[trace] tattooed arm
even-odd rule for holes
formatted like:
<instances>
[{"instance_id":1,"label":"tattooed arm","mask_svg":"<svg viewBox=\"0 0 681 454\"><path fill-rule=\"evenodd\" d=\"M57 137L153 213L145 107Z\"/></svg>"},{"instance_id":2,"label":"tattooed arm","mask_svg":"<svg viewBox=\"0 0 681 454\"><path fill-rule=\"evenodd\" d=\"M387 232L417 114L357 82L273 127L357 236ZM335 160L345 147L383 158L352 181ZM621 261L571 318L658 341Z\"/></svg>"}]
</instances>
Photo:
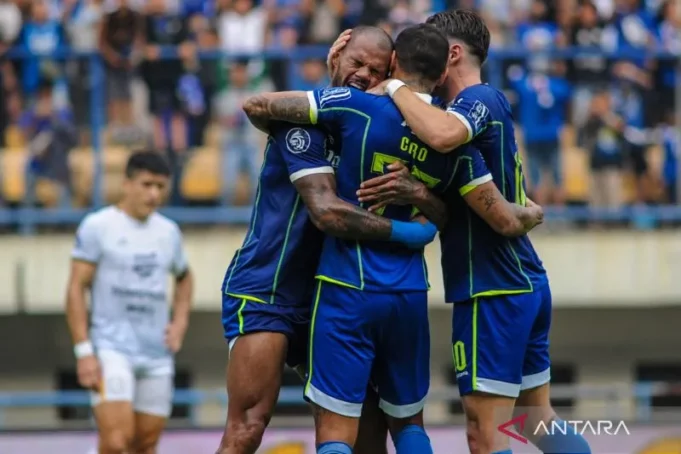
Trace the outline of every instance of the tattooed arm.
<instances>
[{"instance_id":1,"label":"tattooed arm","mask_svg":"<svg viewBox=\"0 0 681 454\"><path fill-rule=\"evenodd\" d=\"M301 91L286 91L288 92L265 93L250 97L245 102L243 106L244 111L253 125L260 129L271 120L277 120L300 124L309 124L313 123L313 119L311 115L311 107L307 92Z\"/></svg>"},{"instance_id":2,"label":"tattooed arm","mask_svg":"<svg viewBox=\"0 0 681 454\"><path fill-rule=\"evenodd\" d=\"M308 209L310 217L315 226L327 234L333 236L346 239L371 240L389 240L392 233L392 225L390 219L378 216L342 200L337 196L335 175L331 174L312 174L296 180L294 184Z\"/></svg>"},{"instance_id":3,"label":"tattooed arm","mask_svg":"<svg viewBox=\"0 0 681 454\"><path fill-rule=\"evenodd\" d=\"M498 233L507 237L515 237L524 235L543 222L543 211L540 206L528 199L526 206L510 203L501 194L493 181L489 181L478 186L463 196L470 208Z\"/></svg>"}]
</instances>

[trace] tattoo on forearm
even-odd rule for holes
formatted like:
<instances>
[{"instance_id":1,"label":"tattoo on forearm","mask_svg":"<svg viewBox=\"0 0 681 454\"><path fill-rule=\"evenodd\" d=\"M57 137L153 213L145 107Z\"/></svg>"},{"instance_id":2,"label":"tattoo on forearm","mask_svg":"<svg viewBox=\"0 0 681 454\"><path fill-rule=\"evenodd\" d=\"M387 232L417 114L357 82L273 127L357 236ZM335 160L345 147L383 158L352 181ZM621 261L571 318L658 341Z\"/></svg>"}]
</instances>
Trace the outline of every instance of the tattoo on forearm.
<instances>
[{"instance_id":1,"label":"tattoo on forearm","mask_svg":"<svg viewBox=\"0 0 681 454\"><path fill-rule=\"evenodd\" d=\"M266 95L259 95L249 98L245 104L244 109L252 122L257 121L275 120L284 121L301 124L310 124L310 103L306 96L278 97L274 97Z\"/></svg>"},{"instance_id":2,"label":"tattoo on forearm","mask_svg":"<svg viewBox=\"0 0 681 454\"><path fill-rule=\"evenodd\" d=\"M335 177L331 175L315 175L300 180L295 183L296 188L306 204L312 220L319 229L330 235L345 239L368 240L388 240L392 232L392 226L390 220L373 214L359 207L346 202L338 198L336 194Z\"/></svg>"},{"instance_id":3,"label":"tattoo on forearm","mask_svg":"<svg viewBox=\"0 0 681 454\"><path fill-rule=\"evenodd\" d=\"M485 206L485 210L488 211L497 203L497 200L492 189L483 189L480 193L477 200L483 202Z\"/></svg>"},{"instance_id":4,"label":"tattoo on forearm","mask_svg":"<svg viewBox=\"0 0 681 454\"><path fill-rule=\"evenodd\" d=\"M388 240L392 232L392 227L390 221L386 218L375 215L359 207L337 199L337 203L328 206L321 209L326 220L324 224L326 233L341 238L363 240Z\"/></svg>"}]
</instances>

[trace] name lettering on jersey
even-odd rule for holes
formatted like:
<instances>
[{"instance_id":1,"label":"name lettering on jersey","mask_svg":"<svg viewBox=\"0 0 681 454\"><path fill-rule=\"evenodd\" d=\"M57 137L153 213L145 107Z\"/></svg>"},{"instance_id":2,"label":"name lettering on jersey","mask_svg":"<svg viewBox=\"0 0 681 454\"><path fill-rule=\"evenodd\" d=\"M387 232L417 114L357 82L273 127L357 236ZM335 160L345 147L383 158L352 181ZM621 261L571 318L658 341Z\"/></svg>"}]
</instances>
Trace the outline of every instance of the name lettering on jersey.
<instances>
[{"instance_id":1,"label":"name lettering on jersey","mask_svg":"<svg viewBox=\"0 0 681 454\"><path fill-rule=\"evenodd\" d=\"M489 115L489 109L481 101L477 100L473 105L469 111L469 115L475 124L475 128L476 130L482 126L486 122Z\"/></svg>"},{"instance_id":2,"label":"name lettering on jersey","mask_svg":"<svg viewBox=\"0 0 681 454\"><path fill-rule=\"evenodd\" d=\"M405 152L406 152L415 159L421 162L426 161L428 153L428 149L414 142L408 137L405 136L401 138L400 149Z\"/></svg>"},{"instance_id":3,"label":"name lettering on jersey","mask_svg":"<svg viewBox=\"0 0 681 454\"><path fill-rule=\"evenodd\" d=\"M350 98L352 94L350 89L345 87L337 87L325 89L320 92L319 100L320 108L324 108L326 104L335 102L345 100Z\"/></svg>"},{"instance_id":4,"label":"name lettering on jersey","mask_svg":"<svg viewBox=\"0 0 681 454\"><path fill-rule=\"evenodd\" d=\"M300 154L306 152L309 148L311 144L311 138L309 134L305 129L301 128L294 128L289 130L286 136L286 146L289 152L296 154Z\"/></svg>"}]
</instances>

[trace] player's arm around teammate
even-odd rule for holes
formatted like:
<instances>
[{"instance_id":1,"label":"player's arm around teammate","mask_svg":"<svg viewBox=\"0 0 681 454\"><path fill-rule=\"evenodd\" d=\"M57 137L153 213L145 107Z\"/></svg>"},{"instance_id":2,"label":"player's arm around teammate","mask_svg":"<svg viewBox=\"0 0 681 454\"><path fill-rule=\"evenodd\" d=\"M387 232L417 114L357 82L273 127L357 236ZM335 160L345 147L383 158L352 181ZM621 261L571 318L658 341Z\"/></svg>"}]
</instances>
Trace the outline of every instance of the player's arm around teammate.
<instances>
[{"instance_id":1,"label":"player's arm around teammate","mask_svg":"<svg viewBox=\"0 0 681 454\"><path fill-rule=\"evenodd\" d=\"M436 150L442 153L448 153L454 151L457 147L470 141L472 137L472 131L465 118L421 101L418 96L401 81L396 79L387 79L371 91L389 94L398 107L410 128L420 139ZM352 30L345 30L337 39L332 46L327 58L327 66L333 57L346 46L352 35ZM460 43L454 43L450 48L448 66L451 67L461 59L463 50ZM478 78L474 83L481 82Z\"/></svg>"},{"instance_id":2,"label":"player's arm around teammate","mask_svg":"<svg viewBox=\"0 0 681 454\"><path fill-rule=\"evenodd\" d=\"M344 201L337 196L335 176L331 172L306 175L302 172L298 178L291 178L308 209L312 222L321 230L330 235L346 239L373 240L389 240L401 242L417 249L431 242L436 234L436 228L431 222L405 222L390 220L373 214L358 206ZM258 122L273 120L302 124L312 124L316 122L315 115L316 105L311 103L310 93L301 91L266 93L251 97L244 104L243 108L249 118ZM321 134L321 131L310 130L300 134L307 139L297 139L295 145L314 143L310 138L310 134ZM295 153L301 157L318 156L323 150L314 150L311 154L307 148L302 152L297 149ZM290 151L294 144L288 143L290 137L280 139L287 142L287 146ZM442 224L442 213L434 218ZM439 213L445 212L444 207L439 207Z\"/></svg>"},{"instance_id":3,"label":"player's arm around teammate","mask_svg":"<svg viewBox=\"0 0 681 454\"><path fill-rule=\"evenodd\" d=\"M524 206L508 202L502 195L484 165L484 161L477 151L468 146L472 159L467 156L463 158L475 168L475 172L483 172L480 176L467 183L461 192L464 199L471 209L498 233L504 236L513 237L524 235L543 222L543 209L528 198ZM429 204L429 200L436 197L429 193L425 185L415 179L404 165L398 162L389 166L390 173L371 179L363 183L358 195L361 202L372 203L368 210L372 211L388 204L400 204L409 203L421 207Z\"/></svg>"}]
</instances>

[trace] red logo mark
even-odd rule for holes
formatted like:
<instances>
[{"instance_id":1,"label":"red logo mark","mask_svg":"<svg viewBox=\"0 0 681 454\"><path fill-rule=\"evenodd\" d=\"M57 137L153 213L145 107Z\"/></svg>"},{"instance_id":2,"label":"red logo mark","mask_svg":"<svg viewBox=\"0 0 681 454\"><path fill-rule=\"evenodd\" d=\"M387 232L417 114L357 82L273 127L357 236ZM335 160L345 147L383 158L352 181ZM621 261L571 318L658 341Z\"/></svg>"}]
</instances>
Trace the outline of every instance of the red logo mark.
<instances>
[{"instance_id":1,"label":"red logo mark","mask_svg":"<svg viewBox=\"0 0 681 454\"><path fill-rule=\"evenodd\" d=\"M528 414L522 414L498 426L498 430L505 435L522 443L527 445L528 440L520 435L515 431L513 430L516 425L518 426L518 432L523 432Z\"/></svg>"}]
</instances>

